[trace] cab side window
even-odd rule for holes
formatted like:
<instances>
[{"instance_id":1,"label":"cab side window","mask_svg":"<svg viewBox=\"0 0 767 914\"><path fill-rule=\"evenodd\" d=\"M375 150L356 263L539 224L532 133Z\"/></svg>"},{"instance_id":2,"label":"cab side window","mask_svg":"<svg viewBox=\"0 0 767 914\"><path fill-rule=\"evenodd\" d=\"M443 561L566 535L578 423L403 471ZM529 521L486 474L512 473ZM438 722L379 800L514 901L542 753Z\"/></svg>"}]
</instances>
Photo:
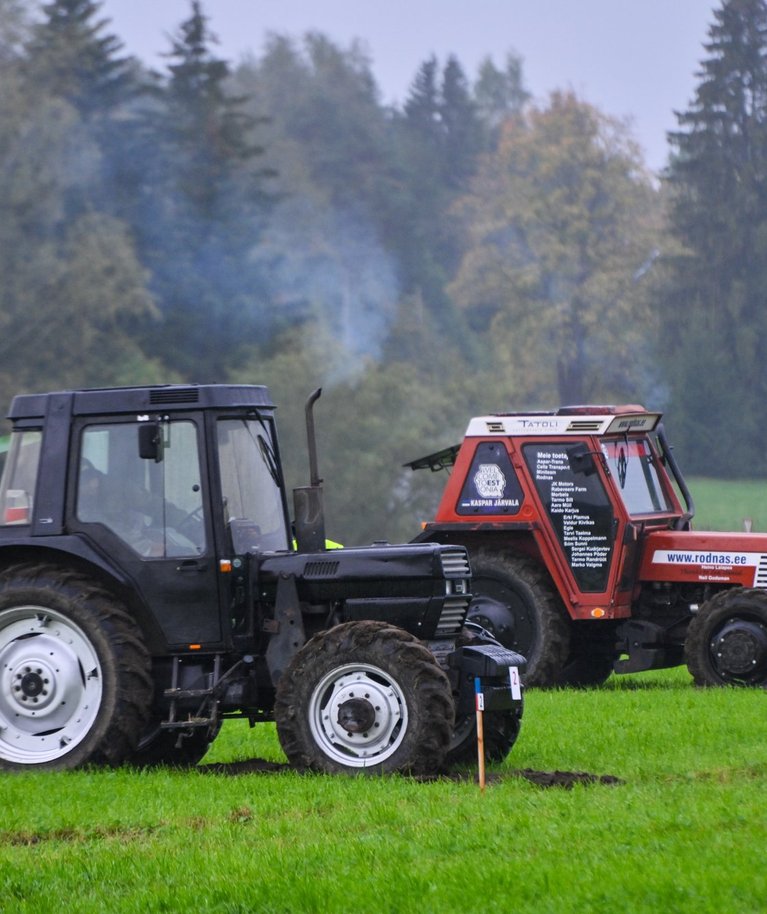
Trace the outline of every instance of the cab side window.
<instances>
[{"instance_id":1,"label":"cab side window","mask_svg":"<svg viewBox=\"0 0 767 914\"><path fill-rule=\"evenodd\" d=\"M5 525L25 524L30 523L38 472L42 434L40 430L25 430L12 432L10 445L0 484L0 503L2 507L0 514L0 524Z\"/></svg>"},{"instance_id":2,"label":"cab side window","mask_svg":"<svg viewBox=\"0 0 767 914\"><path fill-rule=\"evenodd\" d=\"M163 424L162 429L163 439L162 460L146 460L139 456L137 424L91 425L83 430L77 490L76 516L83 522L103 524L142 557L178 557L199 555L205 551L205 531L196 426L188 420Z\"/></svg>"}]
</instances>

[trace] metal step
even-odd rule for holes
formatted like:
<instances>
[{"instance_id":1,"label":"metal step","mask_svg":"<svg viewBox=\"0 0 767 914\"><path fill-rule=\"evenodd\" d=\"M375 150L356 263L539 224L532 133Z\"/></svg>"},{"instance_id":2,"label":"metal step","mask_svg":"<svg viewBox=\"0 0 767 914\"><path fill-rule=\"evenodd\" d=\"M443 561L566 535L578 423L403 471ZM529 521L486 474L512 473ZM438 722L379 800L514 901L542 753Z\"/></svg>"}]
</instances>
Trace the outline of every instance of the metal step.
<instances>
[{"instance_id":1,"label":"metal step","mask_svg":"<svg viewBox=\"0 0 767 914\"><path fill-rule=\"evenodd\" d=\"M213 689L185 689L172 688L164 690L163 694L165 698L175 699L194 698L204 698L212 695L214 691Z\"/></svg>"},{"instance_id":2,"label":"metal step","mask_svg":"<svg viewBox=\"0 0 767 914\"><path fill-rule=\"evenodd\" d=\"M218 721L213 718L205 718L199 717L186 720L175 721L163 721L160 725L161 729L171 729L180 730L185 729L207 727L214 726Z\"/></svg>"}]
</instances>

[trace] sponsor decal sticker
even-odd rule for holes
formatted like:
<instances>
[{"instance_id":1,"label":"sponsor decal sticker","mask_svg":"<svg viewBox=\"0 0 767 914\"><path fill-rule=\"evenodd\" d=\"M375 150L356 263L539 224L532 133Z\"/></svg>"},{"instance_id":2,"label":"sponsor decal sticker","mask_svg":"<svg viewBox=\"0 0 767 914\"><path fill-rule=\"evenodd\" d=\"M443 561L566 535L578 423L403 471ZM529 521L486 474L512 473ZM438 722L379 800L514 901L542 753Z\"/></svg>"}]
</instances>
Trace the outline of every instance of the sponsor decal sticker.
<instances>
[{"instance_id":1,"label":"sponsor decal sticker","mask_svg":"<svg viewBox=\"0 0 767 914\"><path fill-rule=\"evenodd\" d=\"M505 448L500 442L481 442L478 446L464 484L457 508L457 514L503 514L512 515L518 513L521 503L522 491L515 472Z\"/></svg>"},{"instance_id":2,"label":"sponsor decal sticker","mask_svg":"<svg viewBox=\"0 0 767 914\"><path fill-rule=\"evenodd\" d=\"M495 464L481 464L474 476L474 481L478 494L483 498L499 498L503 496L506 488L506 479L500 468Z\"/></svg>"},{"instance_id":3,"label":"sponsor decal sticker","mask_svg":"<svg viewBox=\"0 0 767 914\"><path fill-rule=\"evenodd\" d=\"M694 565L704 567L724 568L758 566L764 557L761 553L705 551L655 550L653 557L653 564Z\"/></svg>"}]
</instances>

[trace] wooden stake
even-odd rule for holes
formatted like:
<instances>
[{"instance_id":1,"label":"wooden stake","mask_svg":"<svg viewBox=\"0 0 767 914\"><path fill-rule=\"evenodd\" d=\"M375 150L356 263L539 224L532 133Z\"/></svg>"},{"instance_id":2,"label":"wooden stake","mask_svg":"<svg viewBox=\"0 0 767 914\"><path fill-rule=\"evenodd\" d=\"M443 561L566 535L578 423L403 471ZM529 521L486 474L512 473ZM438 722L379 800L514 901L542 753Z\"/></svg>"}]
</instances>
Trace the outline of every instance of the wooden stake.
<instances>
[{"instance_id":1,"label":"wooden stake","mask_svg":"<svg viewBox=\"0 0 767 914\"><path fill-rule=\"evenodd\" d=\"M485 773L485 762L484 739L483 723L484 701L484 696L481 690L481 685L479 677L475 677L476 716L478 758L478 770L480 791L484 793L486 780Z\"/></svg>"}]
</instances>

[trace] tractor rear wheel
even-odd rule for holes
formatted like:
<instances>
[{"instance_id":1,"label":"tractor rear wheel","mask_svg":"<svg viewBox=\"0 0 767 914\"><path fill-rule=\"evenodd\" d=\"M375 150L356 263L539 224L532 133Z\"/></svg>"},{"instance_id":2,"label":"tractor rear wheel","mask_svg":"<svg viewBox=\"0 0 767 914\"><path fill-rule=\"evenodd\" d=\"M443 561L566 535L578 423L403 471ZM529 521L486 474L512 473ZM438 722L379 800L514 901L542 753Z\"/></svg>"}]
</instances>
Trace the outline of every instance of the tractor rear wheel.
<instances>
[{"instance_id":1,"label":"tractor rear wheel","mask_svg":"<svg viewBox=\"0 0 767 914\"><path fill-rule=\"evenodd\" d=\"M314 636L295 656L278 683L275 706L278 736L289 761L296 766L329 773L376 774L403 771L419 774L439 772L449 747L454 717L454 707L449 680L430 651L412 635L387 623L375 621L347 622Z\"/></svg>"},{"instance_id":2,"label":"tractor rear wheel","mask_svg":"<svg viewBox=\"0 0 767 914\"><path fill-rule=\"evenodd\" d=\"M504 646L524 655L527 662L525 684L529 686L551 687L564 684L563 672L571 650L571 622L546 570L527 557L503 555L495 551L482 549L471 555L473 593L480 598L473 601L467 619L483 627ZM482 597L490 598L492 605L483 602Z\"/></svg>"},{"instance_id":3,"label":"tractor rear wheel","mask_svg":"<svg viewBox=\"0 0 767 914\"><path fill-rule=\"evenodd\" d=\"M22 565L9 568L0 575L0 770L65 770L88 764L120 764L135 747L146 720L152 693L149 656L140 634L124 607L99 585L81 575L47 565Z\"/></svg>"},{"instance_id":4,"label":"tractor rear wheel","mask_svg":"<svg viewBox=\"0 0 767 914\"><path fill-rule=\"evenodd\" d=\"M704 686L739 685L767 687L767 592L759 589L738 588L720 592L702 606L690 622L685 642L685 658L688 669L697 685Z\"/></svg>"}]
</instances>

